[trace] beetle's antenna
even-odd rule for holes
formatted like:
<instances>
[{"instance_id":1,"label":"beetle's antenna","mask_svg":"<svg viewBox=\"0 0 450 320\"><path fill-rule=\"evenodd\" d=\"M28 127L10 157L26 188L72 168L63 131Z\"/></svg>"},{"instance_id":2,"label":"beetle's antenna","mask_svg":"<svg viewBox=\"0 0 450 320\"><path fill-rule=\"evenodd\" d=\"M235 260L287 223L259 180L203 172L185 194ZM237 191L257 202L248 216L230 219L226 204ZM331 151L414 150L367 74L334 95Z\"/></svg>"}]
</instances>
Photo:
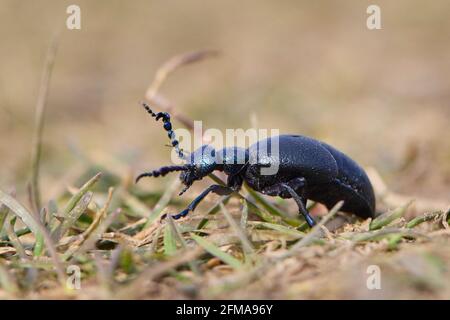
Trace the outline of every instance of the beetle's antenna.
<instances>
[{"instance_id":1,"label":"beetle's antenna","mask_svg":"<svg viewBox=\"0 0 450 320\"><path fill-rule=\"evenodd\" d=\"M165 166L153 171L140 174L136 179L136 184L141 178L146 177L155 177L164 176L169 173L171 172L178 171L185 171L189 170L189 166Z\"/></svg>"},{"instance_id":2,"label":"beetle's antenna","mask_svg":"<svg viewBox=\"0 0 450 320\"><path fill-rule=\"evenodd\" d=\"M181 150L183 154L183 159L186 159L186 156L189 156L191 153L189 151L182 149ZM173 146L169 144L165 144L164 146L171 148L173 147Z\"/></svg>"},{"instance_id":3,"label":"beetle's antenna","mask_svg":"<svg viewBox=\"0 0 450 320\"><path fill-rule=\"evenodd\" d=\"M142 105L149 114L157 121L162 118L164 130L165 129L167 131L169 139L171 140L171 144L175 149L180 159L184 159L184 157L183 150L179 148L179 142L176 138L174 131L172 130L172 126L169 113L165 112L162 112L154 113L147 103L143 102L142 101Z\"/></svg>"}]
</instances>

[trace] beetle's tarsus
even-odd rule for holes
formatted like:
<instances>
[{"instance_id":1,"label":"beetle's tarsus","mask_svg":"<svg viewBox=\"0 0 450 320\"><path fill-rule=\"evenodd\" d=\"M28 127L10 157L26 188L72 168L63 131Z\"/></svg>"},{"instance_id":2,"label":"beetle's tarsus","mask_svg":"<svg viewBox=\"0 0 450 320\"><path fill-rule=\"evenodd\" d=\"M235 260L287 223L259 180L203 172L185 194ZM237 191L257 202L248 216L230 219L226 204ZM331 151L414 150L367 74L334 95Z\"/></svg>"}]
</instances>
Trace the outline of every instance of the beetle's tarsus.
<instances>
[{"instance_id":1,"label":"beetle's tarsus","mask_svg":"<svg viewBox=\"0 0 450 320\"><path fill-rule=\"evenodd\" d=\"M305 205L305 200L294 191L289 185L285 184L283 184L284 189L289 192L291 196L296 202L298 206L300 213L302 214L306 221L310 228L316 225L316 221L312 218Z\"/></svg>"},{"instance_id":2,"label":"beetle's tarsus","mask_svg":"<svg viewBox=\"0 0 450 320\"><path fill-rule=\"evenodd\" d=\"M181 218L186 216L188 214L190 210L188 209L186 209L177 214L171 215L170 216L172 219L177 220ZM161 216L161 220L163 220L167 218L168 214L165 214Z\"/></svg>"},{"instance_id":3,"label":"beetle's tarsus","mask_svg":"<svg viewBox=\"0 0 450 320\"><path fill-rule=\"evenodd\" d=\"M186 216L189 212L190 210L188 209L186 209L177 214L172 216L173 219L177 219L176 220Z\"/></svg>"},{"instance_id":4,"label":"beetle's tarsus","mask_svg":"<svg viewBox=\"0 0 450 320\"><path fill-rule=\"evenodd\" d=\"M215 193L219 195L228 195L232 193L233 191L234 190L229 187L220 185L211 185L206 189L189 204L188 207L179 213L171 216L173 219L177 220L188 215L190 211L194 211L198 204L210 193ZM165 219L167 216L167 214L164 214L161 218L161 219Z\"/></svg>"}]
</instances>

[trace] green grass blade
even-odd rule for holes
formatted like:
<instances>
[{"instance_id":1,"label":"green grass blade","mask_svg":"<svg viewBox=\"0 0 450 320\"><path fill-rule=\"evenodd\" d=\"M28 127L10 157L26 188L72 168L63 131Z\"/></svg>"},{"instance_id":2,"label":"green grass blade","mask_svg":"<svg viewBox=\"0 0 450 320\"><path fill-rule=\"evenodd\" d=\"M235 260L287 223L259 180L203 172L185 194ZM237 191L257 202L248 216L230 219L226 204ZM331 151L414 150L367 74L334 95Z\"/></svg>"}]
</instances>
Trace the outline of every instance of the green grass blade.
<instances>
[{"instance_id":1,"label":"green grass blade","mask_svg":"<svg viewBox=\"0 0 450 320\"><path fill-rule=\"evenodd\" d=\"M442 211L438 211L426 214L416 217L408 222L406 225L407 228L413 228L422 223L435 219L443 213Z\"/></svg>"},{"instance_id":2,"label":"green grass blade","mask_svg":"<svg viewBox=\"0 0 450 320\"><path fill-rule=\"evenodd\" d=\"M176 179L165 191L161 197L158 201L148 217L148 221L146 223L143 229L147 228L155 221L160 217L164 208L166 208L170 201L174 193L179 186L180 184L180 180Z\"/></svg>"},{"instance_id":3,"label":"green grass blade","mask_svg":"<svg viewBox=\"0 0 450 320\"><path fill-rule=\"evenodd\" d=\"M129 192L124 192L123 197L123 201L125 205L131 209L130 213L135 216L144 218L148 216L149 208L139 199L133 195L128 193Z\"/></svg>"},{"instance_id":4,"label":"green grass blade","mask_svg":"<svg viewBox=\"0 0 450 320\"><path fill-rule=\"evenodd\" d=\"M240 240L241 243L243 247L245 253L248 254L254 253L254 249L252 244L249 239L248 239L246 234L245 229L241 228L237 222L236 222L223 204L222 203L220 204L221 210L227 221L230 227L234 232Z\"/></svg>"},{"instance_id":5,"label":"green grass blade","mask_svg":"<svg viewBox=\"0 0 450 320\"><path fill-rule=\"evenodd\" d=\"M212 243L205 239L201 237L191 233L191 236L194 241L212 255L216 257L232 267L236 269L239 269L243 267L243 264L237 259L223 251L218 247Z\"/></svg>"},{"instance_id":6,"label":"green grass blade","mask_svg":"<svg viewBox=\"0 0 450 320\"><path fill-rule=\"evenodd\" d=\"M241 199L246 201L249 206L255 214L265 221L273 223L278 223L277 218L278 218L279 221L281 219L279 217L273 217L265 208L261 208L256 204L241 194L239 193L233 193L236 195ZM209 177L214 181L220 185L221 185L225 186L226 184L219 178L215 175L213 174L209 174L208 177ZM295 225L298 225L298 221L296 224L294 221Z\"/></svg>"},{"instance_id":7,"label":"green grass blade","mask_svg":"<svg viewBox=\"0 0 450 320\"><path fill-rule=\"evenodd\" d=\"M409 206L411 205L412 201L411 201L406 204L405 205L389 211L379 216L370 222L369 230L376 230L388 225L394 221L394 220L398 219L403 216Z\"/></svg>"},{"instance_id":8,"label":"green grass blade","mask_svg":"<svg viewBox=\"0 0 450 320\"><path fill-rule=\"evenodd\" d=\"M9 209L6 205L2 204L0 204L0 235L4 234L3 233L3 227L6 220L6 216L8 215Z\"/></svg>"},{"instance_id":9,"label":"green grass blade","mask_svg":"<svg viewBox=\"0 0 450 320\"><path fill-rule=\"evenodd\" d=\"M174 255L177 249L175 237L169 224L165 226L163 238L164 242L164 253L169 256Z\"/></svg>"},{"instance_id":10,"label":"green grass blade","mask_svg":"<svg viewBox=\"0 0 450 320\"><path fill-rule=\"evenodd\" d=\"M185 249L187 248L187 244L181 232L174 221L170 216L167 217L168 225L169 225L176 240L180 243L182 248ZM190 268L194 274L199 275L201 274L199 269L198 266L197 261L191 261L189 262L188 263Z\"/></svg>"},{"instance_id":11,"label":"green grass blade","mask_svg":"<svg viewBox=\"0 0 450 320\"><path fill-rule=\"evenodd\" d=\"M227 204L230 199L230 198L229 194L228 196L223 196L208 210L207 210L205 215L206 217L201 220L196 229L200 230L206 226L209 220L207 216L216 214L220 209L220 205L222 202L225 206Z\"/></svg>"},{"instance_id":12,"label":"green grass blade","mask_svg":"<svg viewBox=\"0 0 450 320\"><path fill-rule=\"evenodd\" d=\"M289 236L293 236L297 238L303 238L306 234L294 228L288 227L282 225L269 223L265 222L254 221L250 223L253 225L258 226L259 226L277 231L285 235Z\"/></svg>"},{"instance_id":13,"label":"green grass blade","mask_svg":"<svg viewBox=\"0 0 450 320\"><path fill-rule=\"evenodd\" d=\"M270 214L285 218L289 215L285 213L267 201L255 191L249 187L245 186L250 195L254 198L256 202L261 204Z\"/></svg>"},{"instance_id":14,"label":"green grass blade","mask_svg":"<svg viewBox=\"0 0 450 320\"><path fill-rule=\"evenodd\" d=\"M75 223L86 210L93 197L93 193L89 191L83 195L79 201L71 211L65 215L65 217L62 223L58 225L52 233L52 237L57 240L64 236L64 235Z\"/></svg>"},{"instance_id":15,"label":"green grass blade","mask_svg":"<svg viewBox=\"0 0 450 320\"><path fill-rule=\"evenodd\" d=\"M24 235L29 234L31 231L27 226L16 231L16 235L19 237L23 236ZM0 241L8 241L9 239L10 238L6 235L2 235L0 239Z\"/></svg>"},{"instance_id":16,"label":"green grass blade","mask_svg":"<svg viewBox=\"0 0 450 320\"><path fill-rule=\"evenodd\" d=\"M39 227L35 219L32 214L15 199L11 196L0 190L0 202L10 209L10 211L21 219L25 225L27 225L30 229L35 235L39 233Z\"/></svg>"},{"instance_id":17,"label":"green grass blade","mask_svg":"<svg viewBox=\"0 0 450 320\"><path fill-rule=\"evenodd\" d=\"M101 177L102 173L100 172L99 172L87 182L79 189L77 193L74 194L68 202L63 210L63 215L65 216L69 214L75 207L81 199L94 185Z\"/></svg>"},{"instance_id":18,"label":"green grass blade","mask_svg":"<svg viewBox=\"0 0 450 320\"><path fill-rule=\"evenodd\" d=\"M394 234L390 236L388 236L388 246L389 250L395 250L397 249L399 244L403 238L403 235L401 234Z\"/></svg>"},{"instance_id":19,"label":"green grass blade","mask_svg":"<svg viewBox=\"0 0 450 320\"><path fill-rule=\"evenodd\" d=\"M44 238L42 234L43 233L40 233L36 235L36 237L35 244L33 250L33 255L34 257L38 257L42 255L44 248Z\"/></svg>"},{"instance_id":20,"label":"green grass blade","mask_svg":"<svg viewBox=\"0 0 450 320\"><path fill-rule=\"evenodd\" d=\"M25 250L22 244L14 231L14 227L16 219L15 215L11 215L11 217L7 219L4 226L7 233L11 242L16 250L17 254L23 259L27 259L27 254L26 256Z\"/></svg>"}]
</instances>

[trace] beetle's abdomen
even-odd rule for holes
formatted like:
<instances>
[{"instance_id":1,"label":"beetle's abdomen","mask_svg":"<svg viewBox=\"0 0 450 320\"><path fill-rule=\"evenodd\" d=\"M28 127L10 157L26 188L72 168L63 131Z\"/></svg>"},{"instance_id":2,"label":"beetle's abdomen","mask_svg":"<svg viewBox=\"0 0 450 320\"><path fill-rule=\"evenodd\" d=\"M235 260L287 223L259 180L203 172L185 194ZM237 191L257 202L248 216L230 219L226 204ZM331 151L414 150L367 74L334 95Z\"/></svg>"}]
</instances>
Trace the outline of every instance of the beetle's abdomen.
<instances>
[{"instance_id":1,"label":"beetle's abdomen","mask_svg":"<svg viewBox=\"0 0 450 320\"><path fill-rule=\"evenodd\" d=\"M249 166L247 171L247 175L253 183L252 187L256 190L282 182L286 182L295 178L300 177L319 183L331 181L338 174L337 166L333 156L322 146L320 142L308 137L297 135L281 135L258 141L249 148ZM265 175L262 170L268 163L271 167L278 170L272 174Z\"/></svg>"},{"instance_id":2,"label":"beetle's abdomen","mask_svg":"<svg viewBox=\"0 0 450 320\"><path fill-rule=\"evenodd\" d=\"M375 210L375 199L372 186L364 170L354 161L346 155L327 144L311 138L299 135L283 135L259 141L249 147L249 164L245 174L247 183L256 191L261 191L268 187L287 182L300 177L306 179L305 197L325 205L329 208L333 207L338 201L343 200L344 204L342 211L352 213L364 218L373 217ZM278 164L278 171L272 175L264 175L261 170L265 163ZM278 142L278 149L272 146Z\"/></svg>"},{"instance_id":3,"label":"beetle's abdomen","mask_svg":"<svg viewBox=\"0 0 450 320\"><path fill-rule=\"evenodd\" d=\"M365 218L374 216L375 210L375 198L373 189L369 179L363 169L353 160L341 152L326 143L321 142L322 145L331 153L335 160L338 168L338 173L333 183L326 187L327 193L326 191L328 202L326 199L322 199L321 203L323 203L329 207L331 207L339 200L344 200L344 206L341 210L350 212ZM317 190L317 193L320 197L320 190ZM324 188L321 188L323 193Z\"/></svg>"}]
</instances>

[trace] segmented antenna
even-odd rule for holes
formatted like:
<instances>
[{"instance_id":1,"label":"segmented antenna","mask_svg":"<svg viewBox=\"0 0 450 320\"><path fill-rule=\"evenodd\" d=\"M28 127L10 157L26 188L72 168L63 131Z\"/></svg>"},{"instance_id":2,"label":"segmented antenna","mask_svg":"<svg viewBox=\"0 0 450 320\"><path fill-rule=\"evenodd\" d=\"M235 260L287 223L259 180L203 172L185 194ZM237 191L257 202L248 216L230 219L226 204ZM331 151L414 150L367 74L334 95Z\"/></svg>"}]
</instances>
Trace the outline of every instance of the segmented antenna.
<instances>
[{"instance_id":1,"label":"segmented antenna","mask_svg":"<svg viewBox=\"0 0 450 320\"><path fill-rule=\"evenodd\" d=\"M142 105L149 114L157 121L162 118L164 130L165 129L167 131L169 139L171 140L171 144L175 149L180 159L184 159L184 156L183 151L179 146L179 142L176 138L174 131L172 129L172 125L170 121L170 115L166 112L162 112L154 113L148 105L147 103L143 102L142 101Z\"/></svg>"},{"instance_id":2,"label":"segmented antenna","mask_svg":"<svg viewBox=\"0 0 450 320\"><path fill-rule=\"evenodd\" d=\"M167 166L159 168L159 169L148 172L143 173L138 176L135 181L137 183L141 178L146 177L155 177L164 176L167 174L171 172L178 171L185 171L189 170L189 167L185 165L186 166Z\"/></svg>"}]
</instances>

